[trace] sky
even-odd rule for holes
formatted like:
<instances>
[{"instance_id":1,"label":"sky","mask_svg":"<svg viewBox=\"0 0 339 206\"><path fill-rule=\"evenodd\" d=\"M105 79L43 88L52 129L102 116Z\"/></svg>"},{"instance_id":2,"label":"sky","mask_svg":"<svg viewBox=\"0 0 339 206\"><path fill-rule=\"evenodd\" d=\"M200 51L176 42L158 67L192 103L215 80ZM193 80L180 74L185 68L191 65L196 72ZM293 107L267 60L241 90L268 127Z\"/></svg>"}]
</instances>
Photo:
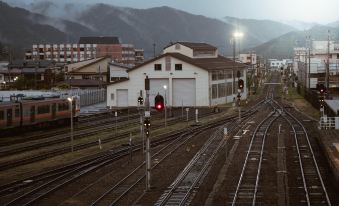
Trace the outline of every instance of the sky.
<instances>
[{"instance_id":1,"label":"sky","mask_svg":"<svg viewBox=\"0 0 339 206\"><path fill-rule=\"evenodd\" d=\"M308 22L314 22L324 24L330 23L339 20L339 14L338 10L339 6L339 0L57 0L61 1L79 3L106 3L118 6L138 8L148 8L162 6L168 6L189 12L194 14L198 14L210 17L219 18L219 19L225 16L229 16L242 18L261 19L266 19L282 21L290 21L294 20ZM43 1L41 0L4 0L8 2L17 2L28 3L34 1Z\"/></svg>"}]
</instances>

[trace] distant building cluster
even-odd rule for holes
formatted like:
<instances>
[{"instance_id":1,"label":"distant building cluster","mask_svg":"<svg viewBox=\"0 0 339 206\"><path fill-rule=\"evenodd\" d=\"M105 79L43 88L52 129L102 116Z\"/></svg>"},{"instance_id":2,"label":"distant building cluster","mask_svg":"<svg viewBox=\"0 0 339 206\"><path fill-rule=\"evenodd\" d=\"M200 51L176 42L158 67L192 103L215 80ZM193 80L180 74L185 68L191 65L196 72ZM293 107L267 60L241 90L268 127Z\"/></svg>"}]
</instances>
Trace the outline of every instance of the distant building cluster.
<instances>
[{"instance_id":1,"label":"distant building cluster","mask_svg":"<svg viewBox=\"0 0 339 206\"><path fill-rule=\"evenodd\" d=\"M101 57L110 57L114 62L121 63L127 65L134 65L142 63L144 59L143 49L135 49L133 44L122 44L118 37L81 37L78 43L70 44L72 43L54 44L36 44L32 45L32 50L26 51L25 58L27 60L52 60L57 62L61 62L70 63L79 62L96 58Z\"/></svg>"},{"instance_id":2,"label":"distant building cluster","mask_svg":"<svg viewBox=\"0 0 339 206\"><path fill-rule=\"evenodd\" d=\"M326 69L328 69L328 89L333 93L338 92L339 84L339 43L332 41L309 41L307 46L294 48L294 71L297 75L298 81L300 84L306 88L316 89L317 84L322 84L326 85Z\"/></svg>"}]
</instances>

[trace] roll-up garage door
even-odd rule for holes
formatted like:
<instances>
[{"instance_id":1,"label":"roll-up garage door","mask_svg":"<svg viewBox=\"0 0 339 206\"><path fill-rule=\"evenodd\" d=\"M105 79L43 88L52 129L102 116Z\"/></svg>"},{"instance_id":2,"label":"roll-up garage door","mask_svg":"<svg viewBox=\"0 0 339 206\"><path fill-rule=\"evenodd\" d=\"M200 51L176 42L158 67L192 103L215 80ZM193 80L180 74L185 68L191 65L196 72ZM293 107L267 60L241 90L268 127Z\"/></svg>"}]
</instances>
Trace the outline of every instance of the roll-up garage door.
<instances>
[{"instance_id":1,"label":"roll-up garage door","mask_svg":"<svg viewBox=\"0 0 339 206\"><path fill-rule=\"evenodd\" d=\"M196 86L195 79L173 79L172 86L173 84L173 106L178 106L176 107L182 106L182 103L185 106L196 106L196 102L195 104L196 98Z\"/></svg>"},{"instance_id":2,"label":"roll-up garage door","mask_svg":"<svg viewBox=\"0 0 339 206\"><path fill-rule=\"evenodd\" d=\"M159 93L160 94L165 98L165 92L164 85L167 85L167 91L166 98L168 103L169 89L169 80L167 79L150 79L150 106L153 107L154 107L154 100L155 96Z\"/></svg>"},{"instance_id":3,"label":"roll-up garage door","mask_svg":"<svg viewBox=\"0 0 339 206\"><path fill-rule=\"evenodd\" d=\"M120 107L127 107L128 105L128 90L126 89L118 89L117 92L117 106Z\"/></svg>"}]
</instances>

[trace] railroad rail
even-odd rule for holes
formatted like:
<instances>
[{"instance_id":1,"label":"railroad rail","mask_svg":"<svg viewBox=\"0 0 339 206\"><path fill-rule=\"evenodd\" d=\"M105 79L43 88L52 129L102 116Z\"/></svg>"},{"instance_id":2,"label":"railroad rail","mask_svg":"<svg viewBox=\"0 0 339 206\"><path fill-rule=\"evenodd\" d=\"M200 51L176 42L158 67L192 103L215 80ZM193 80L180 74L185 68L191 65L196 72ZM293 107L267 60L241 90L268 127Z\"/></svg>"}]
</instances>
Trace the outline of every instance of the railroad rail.
<instances>
[{"instance_id":1,"label":"railroad rail","mask_svg":"<svg viewBox=\"0 0 339 206\"><path fill-rule=\"evenodd\" d=\"M305 128L299 120L289 113L285 112L282 116L289 124L292 128L295 142L298 161L300 169L300 173L302 178L302 184L303 192L298 199L302 200L305 198L307 205L332 205L328 194L321 174L310 142L309 137ZM295 194L299 194L297 190ZM303 204L302 202L299 203Z\"/></svg>"},{"instance_id":2,"label":"railroad rail","mask_svg":"<svg viewBox=\"0 0 339 206\"><path fill-rule=\"evenodd\" d=\"M280 114L275 110L269 114L256 128L252 136L248 151L247 152L245 160L237 186L234 195L232 202L232 206L239 204L244 204L252 202L252 205L255 205L259 183L262 161L263 159L263 154L265 143L266 138L268 130L272 124L278 117Z\"/></svg>"}]
</instances>

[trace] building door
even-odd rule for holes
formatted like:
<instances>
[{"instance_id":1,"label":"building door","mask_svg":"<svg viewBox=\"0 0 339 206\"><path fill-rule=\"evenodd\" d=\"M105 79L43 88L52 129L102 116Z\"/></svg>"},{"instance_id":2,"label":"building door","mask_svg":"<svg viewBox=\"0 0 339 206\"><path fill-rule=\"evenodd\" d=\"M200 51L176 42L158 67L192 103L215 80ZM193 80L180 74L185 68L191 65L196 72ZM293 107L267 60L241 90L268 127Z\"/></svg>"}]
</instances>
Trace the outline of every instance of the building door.
<instances>
[{"instance_id":1,"label":"building door","mask_svg":"<svg viewBox=\"0 0 339 206\"><path fill-rule=\"evenodd\" d=\"M35 106L31 106L30 111L30 122L35 122Z\"/></svg>"},{"instance_id":2,"label":"building door","mask_svg":"<svg viewBox=\"0 0 339 206\"><path fill-rule=\"evenodd\" d=\"M128 107L128 90L126 89L117 89L117 106L120 107Z\"/></svg>"},{"instance_id":3,"label":"building door","mask_svg":"<svg viewBox=\"0 0 339 206\"><path fill-rule=\"evenodd\" d=\"M184 106L196 106L196 86L195 79L173 79L173 106L179 107L183 105Z\"/></svg>"},{"instance_id":4,"label":"building door","mask_svg":"<svg viewBox=\"0 0 339 206\"><path fill-rule=\"evenodd\" d=\"M150 79L150 106L153 107L154 107L154 99L157 94L159 94L163 96L165 100L165 91L166 91L166 99L167 105L170 105L168 99L169 101L169 80L167 79ZM164 85L168 86L166 90L164 89Z\"/></svg>"},{"instance_id":5,"label":"building door","mask_svg":"<svg viewBox=\"0 0 339 206\"><path fill-rule=\"evenodd\" d=\"M14 111L11 109L7 109L7 126L11 126L12 124L13 116L12 112Z\"/></svg>"}]
</instances>

